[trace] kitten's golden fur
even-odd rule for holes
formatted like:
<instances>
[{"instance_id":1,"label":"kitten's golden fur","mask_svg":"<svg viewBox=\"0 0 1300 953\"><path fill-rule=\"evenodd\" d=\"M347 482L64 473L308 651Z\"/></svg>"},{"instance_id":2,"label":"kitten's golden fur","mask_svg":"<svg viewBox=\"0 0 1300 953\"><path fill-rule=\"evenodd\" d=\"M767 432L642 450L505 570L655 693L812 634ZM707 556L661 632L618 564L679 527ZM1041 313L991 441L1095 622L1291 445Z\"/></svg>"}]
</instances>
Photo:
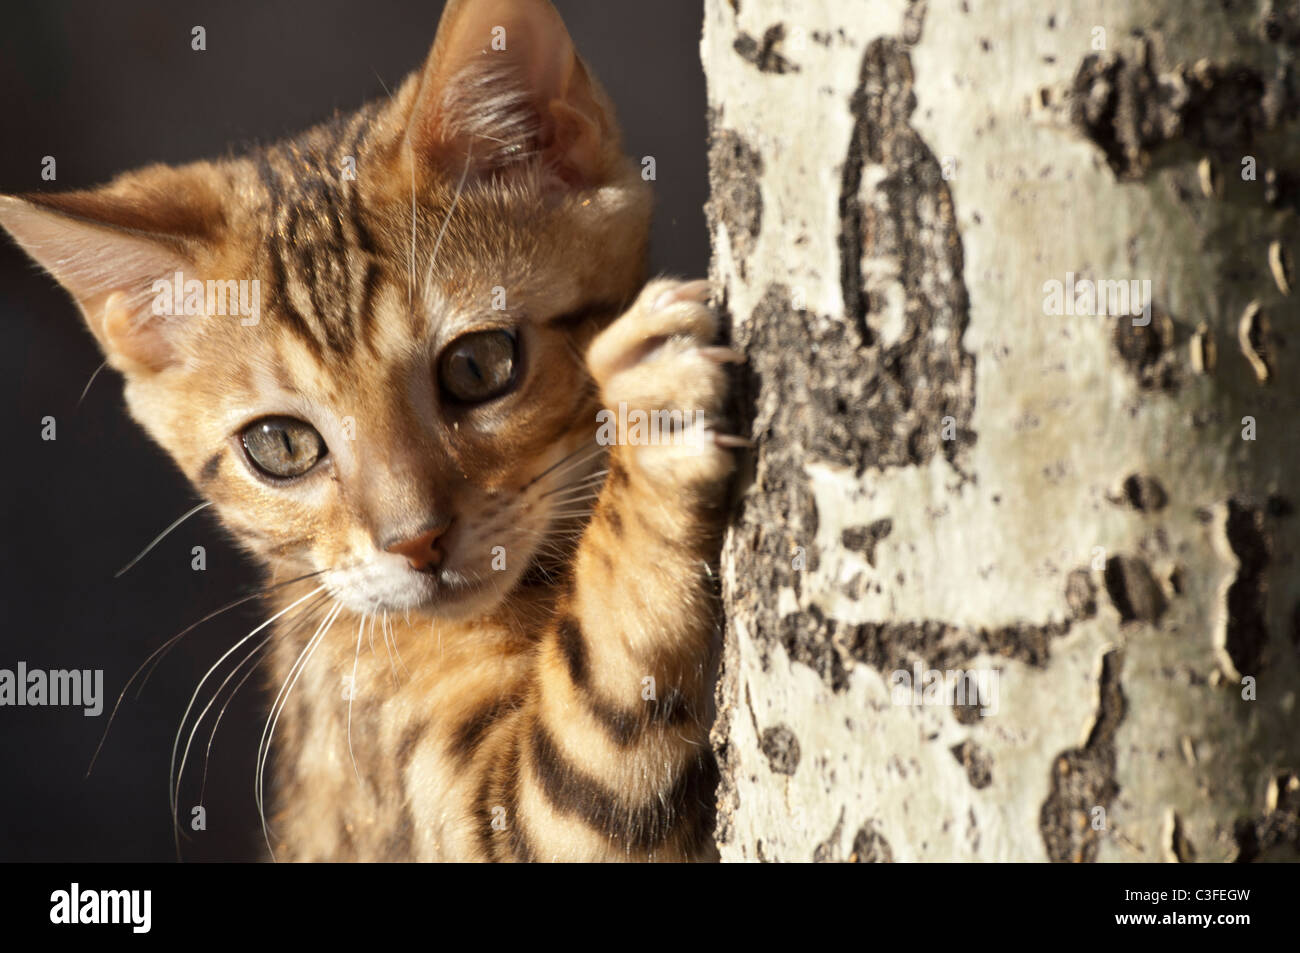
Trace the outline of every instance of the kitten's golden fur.
<instances>
[{"instance_id":1,"label":"kitten's golden fur","mask_svg":"<svg viewBox=\"0 0 1300 953\"><path fill-rule=\"evenodd\" d=\"M642 283L651 198L635 164L623 156L611 106L578 58L558 16L546 0L452 0L428 60L391 98L243 158L137 170L96 191L0 198L0 223L72 292L112 366L124 373L129 411L177 462L240 543L267 566L277 621L271 648L277 775L271 846L278 859L710 859L715 767L708 742L715 621L709 569L731 453L708 432L702 446L598 446L596 416L601 407L719 411L730 352L710 345L716 330L702 284ZM520 357L514 389L482 405L454 405L439 391L438 355L464 334L497 327L518 335ZM238 434L268 414L301 419L319 431L328 453L307 475L286 484L265 479L247 462ZM186 278L260 281L261 318L152 315L150 288L180 270ZM386 545L436 525L436 570L419 572Z\"/></svg>"}]
</instances>

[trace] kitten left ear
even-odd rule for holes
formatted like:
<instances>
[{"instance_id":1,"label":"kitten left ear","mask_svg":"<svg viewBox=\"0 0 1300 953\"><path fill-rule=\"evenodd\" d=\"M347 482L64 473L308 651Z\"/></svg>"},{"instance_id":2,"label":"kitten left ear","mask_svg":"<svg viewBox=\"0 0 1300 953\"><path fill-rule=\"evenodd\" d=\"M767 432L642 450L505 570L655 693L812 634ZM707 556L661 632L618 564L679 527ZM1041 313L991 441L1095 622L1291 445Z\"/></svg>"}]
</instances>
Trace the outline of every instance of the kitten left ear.
<instances>
[{"instance_id":1,"label":"kitten left ear","mask_svg":"<svg viewBox=\"0 0 1300 953\"><path fill-rule=\"evenodd\" d=\"M153 314L154 282L165 278L169 283L177 271L192 273L191 247L202 228L202 215L192 206L179 206L173 196L181 193L182 182L156 183L151 187L129 182L96 190L56 194L0 195L0 223L27 252L72 294L111 365L125 373L146 373L162 369L175 359L175 318Z\"/></svg>"},{"instance_id":2,"label":"kitten left ear","mask_svg":"<svg viewBox=\"0 0 1300 953\"><path fill-rule=\"evenodd\" d=\"M467 162L480 172L502 168L539 154L547 167L569 185L586 186L602 183L620 155L619 135L610 104L577 55L561 17L548 0L448 0L434 45L421 73L415 106L408 120L407 139L418 155L459 171Z\"/></svg>"}]
</instances>

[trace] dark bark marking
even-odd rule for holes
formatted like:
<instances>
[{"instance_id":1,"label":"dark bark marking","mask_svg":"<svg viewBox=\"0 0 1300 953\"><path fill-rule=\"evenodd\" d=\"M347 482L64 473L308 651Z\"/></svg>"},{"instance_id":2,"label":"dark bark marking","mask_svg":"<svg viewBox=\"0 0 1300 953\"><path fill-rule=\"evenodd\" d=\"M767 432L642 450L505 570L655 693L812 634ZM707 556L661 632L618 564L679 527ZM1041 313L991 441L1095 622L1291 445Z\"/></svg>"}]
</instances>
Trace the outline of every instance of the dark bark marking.
<instances>
[{"instance_id":1,"label":"dark bark marking","mask_svg":"<svg viewBox=\"0 0 1300 953\"><path fill-rule=\"evenodd\" d=\"M1133 315L1121 315L1114 318L1113 341L1117 353L1122 363L1134 377L1141 389L1171 392L1178 390L1183 372L1176 351L1176 330L1173 319L1153 301L1151 305L1151 321L1146 325L1135 324Z\"/></svg>"},{"instance_id":2,"label":"dark bark marking","mask_svg":"<svg viewBox=\"0 0 1300 953\"><path fill-rule=\"evenodd\" d=\"M969 782L975 789L983 789L992 783L992 758L987 751L972 741L968 740L950 748L951 753L966 771Z\"/></svg>"},{"instance_id":3,"label":"dark bark marking","mask_svg":"<svg viewBox=\"0 0 1300 953\"><path fill-rule=\"evenodd\" d=\"M841 542L846 548L864 553L870 566L875 567L875 548L877 544L891 533L893 528L892 519L884 518L875 521L866 526L853 526L844 528L841 533Z\"/></svg>"},{"instance_id":4,"label":"dark bark marking","mask_svg":"<svg viewBox=\"0 0 1300 953\"><path fill-rule=\"evenodd\" d=\"M835 826L828 838L819 844L814 850L812 859L814 863L830 863L839 862L841 857L839 845L845 818L845 808L842 806Z\"/></svg>"},{"instance_id":5,"label":"dark bark marking","mask_svg":"<svg viewBox=\"0 0 1300 953\"><path fill-rule=\"evenodd\" d=\"M1296 0L1265 0L1260 19L1260 36L1268 42L1283 45L1295 49L1300 49L1300 2Z\"/></svg>"},{"instance_id":6,"label":"dark bark marking","mask_svg":"<svg viewBox=\"0 0 1300 953\"><path fill-rule=\"evenodd\" d=\"M1178 863L1193 863L1196 859L1196 851L1185 831L1181 817L1176 811L1173 815L1173 823L1168 850Z\"/></svg>"},{"instance_id":7,"label":"dark bark marking","mask_svg":"<svg viewBox=\"0 0 1300 953\"><path fill-rule=\"evenodd\" d=\"M761 227L763 212L763 203L760 185L764 164L761 155L738 134L733 131L718 128L718 115L713 113L710 120L711 136L709 151L710 197L705 207L711 233L717 238L720 225L728 234L742 277L745 273L745 263L754 246Z\"/></svg>"},{"instance_id":8,"label":"dark bark marking","mask_svg":"<svg viewBox=\"0 0 1300 953\"><path fill-rule=\"evenodd\" d=\"M1123 501L1136 510L1144 512L1160 510L1168 503L1168 495L1159 480L1150 476L1134 473L1125 478L1122 487Z\"/></svg>"},{"instance_id":9,"label":"dark bark marking","mask_svg":"<svg viewBox=\"0 0 1300 953\"><path fill-rule=\"evenodd\" d=\"M1266 615L1268 585L1267 570L1271 561L1271 544L1264 525L1263 509L1235 499L1229 499L1224 533L1239 564L1236 575L1227 592L1226 651L1240 675L1257 675L1264 660L1264 653L1268 638Z\"/></svg>"},{"instance_id":10,"label":"dark bark marking","mask_svg":"<svg viewBox=\"0 0 1300 953\"><path fill-rule=\"evenodd\" d=\"M1126 700L1121 687L1122 654L1114 649L1103 656L1098 688L1099 702L1093 725L1084 747L1064 751L1055 758L1051 770L1051 790L1040 811L1040 831L1049 859L1054 862L1096 862L1099 842L1106 829L1094 829L1092 811L1099 807L1107 812L1119 790L1115 777L1116 763L1115 734L1126 712Z\"/></svg>"},{"instance_id":11,"label":"dark bark marking","mask_svg":"<svg viewBox=\"0 0 1300 953\"><path fill-rule=\"evenodd\" d=\"M860 468L922 464L941 451L955 467L960 450L975 440L970 425L973 410L975 359L961 344L969 319L969 300L963 277L964 253L952 196L937 158L909 122L915 103L912 66L905 42L881 37L868 44L850 108L856 121L842 175L840 205L841 287L847 320L842 331L851 338L828 355L846 355L854 366L838 376L825 414L833 429L847 429L852 439L831 460ZM879 342L872 324L873 304L861 265L865 257L894 259L905 296L902 332L890 343ZM883 167L884 177L869 179L863 174L867 165ZM956 439L943 439L944 418L951 417ZM822 380L829 368L809 380Z\"/></svg>"},{"instance_id":12,"label":"dark bark marking","mask_svg":"<svg viewBox=\"0 0 1300 953\"><path fill-rule=\"evenodd\" d=\"M1240 818L1234 826L1234 836L1239 849L1235 862L1278 861L1293 861L1300 857L1300 776L1293 772L1284 772L1269 779L1264 810L1257 816Z\"/></svg>"},{"instance_id":13,"label":"dark bark marking","mask_svg":"<svg viewBox=\"0 0 1300 953\"><path fill-rule=\"evenodd\" d=\"M1067 577L1066 590L1066 599L1073 617L1079 620L1094 618L1097 611L1097 588L1089 571L1081 568L1071 571Z\"/></svg>"},{"instance_id":14,"label":"dark bark marking","mask_svg":"<svg viewBox=\"0 0 1300 953\"><path fill-rule=\"evenodd\" d=\"M1034 624L1026 622L988 628L971 628L935 620L860 623L850 624L826 618L815 605L803 615L786 616L776 625L782 642L790 656L811 666L837 691L847 688L850 663L865 663L887 677L896 670L910 670L917 661L925 668L945 670L966 668L971 660L984 652L1015 660L1036 668L1045 667L1050 654L1050 642L1070 631L1071 621Z\"/></svg>"},{"instance_id":15,"label":"dark bark marking","mask_svg":"<svg viewBox=\"0 0 1300 953\"><path fill-rule=\"evenodd\" d=\"M1145 561L1136 557L1118 555L1107 560L1104 576L1106 589L1123 622L1142 622L1157 623L1168 607L1168 599Z\"/></svg>"},{"instance_id":16,"label":"dark bark marking","mask_svg":"<svg viewBox=\"0 0 1300 953\"><path fill-rule=\"evenodd\" d=\"M801 752L797 737L789 727L783 724L767 728L762 734L759 746L768 759L771 770L775 773L790 776L794 775L800 762Z\"/></svg>"},{"instance_id":17,"label":"dark bark marking","mask_svg":"<svg viewBox=\"0 0 1300 953\"><path fill-rule=\"evenodd\" d=\"M782 55L778 48L785 39L785 26L780 22L766 29L760 42L748 33L741 32L734 41L733 48L742 59L754 66L761 72L781 74L800 72L800 67Z\"/></svg>"},{"instance_id":18,"label":"dark bark marking","mask_svg":"<svg viewBox=\"0 0 1300 953\"><path fill-rule=\"evenodd\" d=\"M849 863L892 863L894 859L890 845L884 837L876 828L873 822L868 821L856 832L849 859Z\"/></svg>"},{"instance_id":19,"label":"dark bark marking","mask_svg":"<svg viewBox=\"0 0 1300 953\"><path fill-rule=\"evenodd\" d=\"M1162 161L1161 146L1182 141L1237 163L1261 135L1296 117L1300 102L1289 68L1284 66L1270 75L1245 64L1200 61L1163 70L1152 38L1139 33L1133 50L1091 53L1083 59L1072 81L1069 97L1069 120L1074 129L1100 149L1118 180L1138 180Z\"/></svg>"}]
</instances>

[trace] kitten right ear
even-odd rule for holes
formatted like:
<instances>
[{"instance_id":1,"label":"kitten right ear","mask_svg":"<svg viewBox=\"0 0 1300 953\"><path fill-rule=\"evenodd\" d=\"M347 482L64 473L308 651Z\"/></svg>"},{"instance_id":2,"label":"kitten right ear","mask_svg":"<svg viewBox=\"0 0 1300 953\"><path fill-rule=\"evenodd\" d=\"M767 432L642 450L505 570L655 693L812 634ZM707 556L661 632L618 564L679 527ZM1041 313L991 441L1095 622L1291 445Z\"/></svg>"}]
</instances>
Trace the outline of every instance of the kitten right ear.
<instances>
[{"instance_id":1,"label":"kitten right ear","mask_svg":"<svg viewBox=\"0 0 1300 953\"><path fill-rule=\"evenodd\" d=\"M0 195L0 221L21 247L72 294L111 365L125 373L148 373L164 368L176 358L173 342L175 319L153 314L154 282L165 278L170 284L176 271L191 273L194 264L190 251L201 225L192 207L178 205L183 186L178 182L157 183L151 188L128 182L96 190L52 194Z\"/></svg>"},{"instance_id":2,"label":"kitten right ear","mask_svg":"<svg viewBox=\"0 0 1300 953\"><path fill-rule=\"evenodd\" d=\"M448 0L434 44L421 73L414 108L407 120L407 141L419 155L458 170L471 161L478 172L496 170L536 155L547 170L570 186L588 186L602 182L621 155L618 130L609 101L580 60L561 17L549 0Z\"/></svg>"}]
</instances>

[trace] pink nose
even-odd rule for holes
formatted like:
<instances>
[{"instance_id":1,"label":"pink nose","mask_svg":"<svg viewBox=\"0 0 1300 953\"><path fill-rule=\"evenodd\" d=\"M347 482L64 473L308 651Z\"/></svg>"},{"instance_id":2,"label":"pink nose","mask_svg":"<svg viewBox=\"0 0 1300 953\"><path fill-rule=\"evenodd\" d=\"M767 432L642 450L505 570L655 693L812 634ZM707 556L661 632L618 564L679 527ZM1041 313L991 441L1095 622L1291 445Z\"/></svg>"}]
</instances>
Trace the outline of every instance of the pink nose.
<instances>
[{"instance_id":1,"label":"pink nose","mask_svg":"<svg viewBox=\"0 0 1300 953\"><path fill-rule=\"evenodd\" d=\"M448 527L444 525L426 531L412 537L389 542L384 547L385 551L406 557L412 569L426 573L441 561L442 553L435 544Z\"/></svg>"}]
</instances>

